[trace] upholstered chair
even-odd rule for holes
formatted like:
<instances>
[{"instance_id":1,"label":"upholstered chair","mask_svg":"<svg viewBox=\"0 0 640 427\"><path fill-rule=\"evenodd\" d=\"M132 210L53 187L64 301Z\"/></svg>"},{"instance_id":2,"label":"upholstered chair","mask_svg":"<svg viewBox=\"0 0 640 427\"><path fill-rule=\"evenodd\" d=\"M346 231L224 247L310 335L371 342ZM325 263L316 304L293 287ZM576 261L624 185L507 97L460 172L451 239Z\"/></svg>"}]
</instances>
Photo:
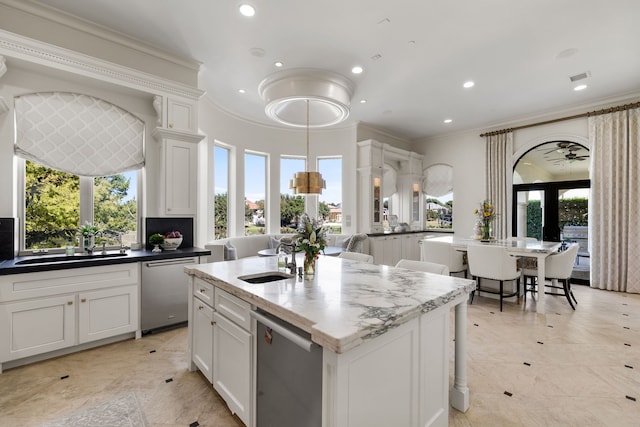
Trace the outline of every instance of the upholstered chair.
<instances>
[{"instance_id":1,"label":"upholstered chair","mask_svg":"<svg viewBox=\"0 0 640 427\"><path fill-rule=\"evenodd\" d=\"M445 275L449 276L449 270L446 265L425 261L418 261L414 260L400 259L394 267L427 272L437 274Z\"/></svg>"},{"instance_id":2,"label":"upholstered chair","mask_svg":"<svg viewBox=\"0 0 640 427\"><path fill-rule=\"evenodd\" d=\"M425 239L421 241L422 248L421 251L421 260L448 266L449 274L460 273L464 273L464 277L467 278L467 264L465 258L464 253L455 249L450 243L446 242L434 241L429 239Z\"/></svg>"},{"instance_id":3,"label":"upholstered chair","mask_svg":"<svg viewBox=\"0 0 640 427\"><path fill-rule=\"evenodd\" d=\"M547 295L560 296L565 296L571 307L575 310L574 301L577 305L577 301L574 296L571 289L570 280L580 244L574 243L569 246L566 250L548 256L545 260L545 276L547 280L551 281L551 284L545 283L545 287L562 290L562 292L546 292ZM526 299L526 292L537 292L535 281L535 276L531 286L527 288L527 283L525 282L524 295ZM533 271L537 276L537 270ZM561 282L561 287L557 284Z\"/></svg>"},{"instance_id":4,"label":"upholstered chair","mask_svg":"<svg viewBox=\"0 0 640 427\"><path fill-rule=\"evenodd\" d=\"M499 295L500 303L500 311L502 311L504 298L516 297L519 303L519 281L521 273L517 266L517 259L509 255L502 246L495 245L477 244L468 244L467 253L470 274L477 282L476 290L472 292L471 299L472 304L476 292L482 291ZM481 279L491 279L499 282L499 290L497 291L481 287ZM504 294L504 281L514 281L515 292Z\"/></svg>"},{"instance_id":5,"label":"upholstered chair","mask_svg":"<svg viewBox=\"0 0 640 427\"><path fill-rule=\"evenodd\" d=\"M373 264L374 260L374 258L372 255L355 252L342 252L337 256L340 258L356 261L362 262L369 263Z\"/></svg>"}]
</instances>

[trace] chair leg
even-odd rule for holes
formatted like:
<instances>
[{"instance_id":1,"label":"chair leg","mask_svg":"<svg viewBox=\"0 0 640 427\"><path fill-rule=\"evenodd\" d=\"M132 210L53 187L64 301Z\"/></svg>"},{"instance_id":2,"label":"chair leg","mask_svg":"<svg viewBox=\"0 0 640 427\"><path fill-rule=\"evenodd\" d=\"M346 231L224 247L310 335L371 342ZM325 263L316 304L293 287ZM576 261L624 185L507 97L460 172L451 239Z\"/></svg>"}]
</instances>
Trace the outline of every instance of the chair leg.
<instances>
[{"instance_id":1,"label":"chair leg","mask_svg":"<svg viewBox=\"0 0 640 427\"><path fill-rule=\"evenodd\" d=\"M475 294L477 287L478 289L478 284L476 284L476 289L475 289L471 292L471 296L469 304L472 304L473 302L473 301ZM475 277L472 276L472 280L475 280Z\"/></svg>"},{"instance_id":2,"label":"chair leg","mask_svg":"<svg viewBox=\"0 0 640 427\"><path fill-rule=\"evenodd\" d=\"M565 296L569 303L572 309L575 310L574 304L573 303L571 299L571 292L569 288L569 280L567 279L562 279L563 287L565 294Z\"/></svg>"},{"instance_id":3,"label":"chair leg","mask_svg":"<svg viewBox=\"0 0 640 427\"><path fill-rule=\"evenodd\" d=\"M568 285L569 293L574 301L576 305L578 304L576 299L575 298L574 294L572 293L570 279L569 277L568 281Z\"/></svg>"},{"instance_id":4,"label":"chair leg","mask_svg":"<svg viewBox=\"0 0 640 427\"><path fill-rule=\"evenodd\" d=\"M503 308L503 285L504 281L502 280L500 280L500 312L502 312Z\"/></svg>"}]
</instances>

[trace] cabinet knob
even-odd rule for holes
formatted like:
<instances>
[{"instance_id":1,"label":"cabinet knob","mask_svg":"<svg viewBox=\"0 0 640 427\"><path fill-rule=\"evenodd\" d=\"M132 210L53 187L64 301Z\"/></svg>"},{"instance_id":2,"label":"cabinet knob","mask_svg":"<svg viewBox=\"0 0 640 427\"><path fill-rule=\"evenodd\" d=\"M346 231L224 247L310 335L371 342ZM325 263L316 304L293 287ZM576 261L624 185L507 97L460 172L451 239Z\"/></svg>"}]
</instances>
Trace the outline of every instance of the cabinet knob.
<instances>
[{"instance_id":1,"label":"cabinet knob","mask_svg":"<svg viewBox=\"0 0 640 427\"><path fill-rule=\"evenodd\" d=\"M73 301L69 301L68 300L67 305L73 305Z\"/></svg>"},{"instance_id":2,"label":"cabinet knob","mask_svg":"<svg viewBox=\"0 0 640 427\"><path fill-rule=\"evenodd\" d=\"M217 323L215 321L211 321L211 325L213 326Z\"/></svg>"},{"instance_id":3,"label":"cabinet knob","mask_svg":"<svg viewBox=\"0 0 640 427\"><path fill-rule=\"evenodd\" d=\"M171 123L169 123L168 126L169 128L173 128L173 124Z\"/></svg>"},{"instance_id":4,"label":"cabinet knob","mask_svg":"<svg viewBox=\"0 0 640 427\"><path fill-rule=\"evenodd\" d=\"M87 302L86 301L86 298L82 298L81 301L83 303Z\"/></svg>"},{"instance_id":5,"label":"cabinet knob","mask_svg":"<svg viewBox=\"0 0 640 427\"><path fill-rule=\"evenodd\" d=\"M204 294L206 291L206 289L202 288L199 290L199 292Z\"/></svg>"},{"instance_id":6,"label":"cabinet knob","mask_svg":"<svg viewBox=\"0 0 640 427\"><path fill-rule=\"evenodd\" d=\"M198 308L200 310L202 310L204 307L200 305Z\"/></svg>"}]
</instances>

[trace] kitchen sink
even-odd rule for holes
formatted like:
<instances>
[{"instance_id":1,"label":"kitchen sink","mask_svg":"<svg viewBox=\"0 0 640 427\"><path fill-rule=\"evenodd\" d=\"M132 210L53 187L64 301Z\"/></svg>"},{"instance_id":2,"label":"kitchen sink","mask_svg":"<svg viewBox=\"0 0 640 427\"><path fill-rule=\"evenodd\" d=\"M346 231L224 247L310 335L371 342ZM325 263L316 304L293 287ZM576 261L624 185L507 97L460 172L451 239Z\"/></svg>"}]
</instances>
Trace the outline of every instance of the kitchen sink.
<instances>
[{"instance_id":1,"label":"kitchen sink","mask_svg":"<svg viewBox=\"0 0 640 427\"><path fill-rule=\"evenodd\" d=\"M237 278L246 282L254 284L265 283L276 281L289 279L294 277L294 275L282 272L276 271L267 272L242 276L240 276Z\"/></svg>"},{"instance_id":2,"label":"kitchen sink","mask_svg":"<svg viewBox=\"0 0 640 427\"><path fill-rule=\"evenodd\" d=\"M124 254L118 253L108 253L106 254L77 255L69 256L64 255L62 256L46 256L35 258L31 258L15 262L15 265L40 264L50 263L67 262L71 262L105 258L120 257L126 257L127 255L125 252Z\"/></svg>"}]
</instances>

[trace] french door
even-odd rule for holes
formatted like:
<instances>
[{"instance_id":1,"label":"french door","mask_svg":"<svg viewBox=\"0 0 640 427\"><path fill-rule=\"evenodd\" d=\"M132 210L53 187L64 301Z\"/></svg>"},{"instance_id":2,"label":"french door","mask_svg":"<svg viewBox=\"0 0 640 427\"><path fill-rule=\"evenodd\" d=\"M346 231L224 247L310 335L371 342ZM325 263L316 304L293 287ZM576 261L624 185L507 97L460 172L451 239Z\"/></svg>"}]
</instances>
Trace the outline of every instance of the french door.
<instances>
[{"instance_id":1,"label":"french door","mask_svg":"<svg viewBox=\"0 0 640 427\"><path fill-rule=\"evenodd\" d=\"M539 240L552 241L561 241L564 226L587 226L588 222L587 204L588 200L588 190L590 186L590 180L577 180L555 182L520 184L513 186L513 210L512 214L513 234L528 237L534 237Z\"/></svg>"}]
</instances>

